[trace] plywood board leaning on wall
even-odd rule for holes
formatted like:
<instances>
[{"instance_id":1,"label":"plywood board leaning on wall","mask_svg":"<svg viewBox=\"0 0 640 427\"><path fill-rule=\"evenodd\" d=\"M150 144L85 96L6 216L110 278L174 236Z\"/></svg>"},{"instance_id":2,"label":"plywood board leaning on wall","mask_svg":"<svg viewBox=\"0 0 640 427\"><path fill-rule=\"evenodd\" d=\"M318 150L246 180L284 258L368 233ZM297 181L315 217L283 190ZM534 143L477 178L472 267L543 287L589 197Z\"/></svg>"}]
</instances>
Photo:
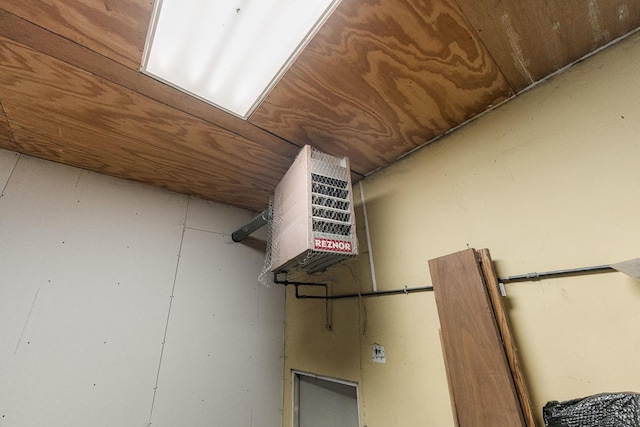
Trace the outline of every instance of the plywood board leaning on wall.
<instances>
[{"instance_id":1,"label":"plywood board leaning on wall","mask_svg":"<svg viewBox=\"0 0 640 427\"><path fill-rule=\"evenodd\" d=\"M509 320L502 300L502 296L499 290L498 280L489 250L487 249L481 249L477 251L477 255L484 278L484 284L491 302L496 323L505 351L506 356L525 421L526 427L536 427L531 401L526 384L523 371L517 355L517 351L514 338L509 324Z\"/></svg>"},{"instance_id":2,"label":"plywood board leaning on wall","mask_svg":"<svg viewBox=\"0 0 640 427\"><path fill-rule=\"evenodd\" d=\"M441 327L443 350L446 360L451 393L459 427L526 426L523 413L506 356L500 332L497 326L491 301L485 286L485 281L475 250L470 249L430 260L429 265Z\"/></svg>"}]
</instances>

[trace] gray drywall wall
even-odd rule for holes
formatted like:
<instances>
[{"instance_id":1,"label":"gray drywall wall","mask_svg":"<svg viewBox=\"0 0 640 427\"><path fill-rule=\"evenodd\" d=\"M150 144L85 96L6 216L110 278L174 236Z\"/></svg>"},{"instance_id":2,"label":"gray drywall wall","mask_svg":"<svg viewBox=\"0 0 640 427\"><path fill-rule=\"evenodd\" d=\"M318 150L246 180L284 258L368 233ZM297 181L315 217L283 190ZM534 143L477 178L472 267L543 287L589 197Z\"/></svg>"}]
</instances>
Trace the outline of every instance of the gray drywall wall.
<instances>
[{"instance_id":1,"label":"gray drywall wall","mask_svg":"<svg viewBox=\"0 0 640 427\"><path fill-rule=\"evenodd\" d=\"M0 289L0 426L212 426L268 426L281 424L283 351L284 293L282 288L265 288L256 282L264 256L261 250L230 242L229 233L252 218L254 213L2 150L0 152Z\"/></svg>"}]
</instances>

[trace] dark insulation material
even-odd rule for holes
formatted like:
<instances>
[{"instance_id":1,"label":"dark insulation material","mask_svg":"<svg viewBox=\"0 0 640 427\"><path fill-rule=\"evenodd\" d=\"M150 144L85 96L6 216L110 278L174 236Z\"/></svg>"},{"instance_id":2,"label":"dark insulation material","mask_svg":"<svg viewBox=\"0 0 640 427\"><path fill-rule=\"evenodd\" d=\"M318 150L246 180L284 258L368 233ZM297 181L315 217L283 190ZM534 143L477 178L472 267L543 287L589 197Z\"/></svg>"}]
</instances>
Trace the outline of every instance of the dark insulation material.
<instances>
[{"instance_id":1,"label":"dark insulation material","mask_svg":"<svg viewBox=\"0 0 640 427\"><path fill-rule=\"evenodd\" d=\"M544 406L543 413L546 427L640 427L640 393L606 393L563 402L551 401Z\"/></svg>"}]
</instances>

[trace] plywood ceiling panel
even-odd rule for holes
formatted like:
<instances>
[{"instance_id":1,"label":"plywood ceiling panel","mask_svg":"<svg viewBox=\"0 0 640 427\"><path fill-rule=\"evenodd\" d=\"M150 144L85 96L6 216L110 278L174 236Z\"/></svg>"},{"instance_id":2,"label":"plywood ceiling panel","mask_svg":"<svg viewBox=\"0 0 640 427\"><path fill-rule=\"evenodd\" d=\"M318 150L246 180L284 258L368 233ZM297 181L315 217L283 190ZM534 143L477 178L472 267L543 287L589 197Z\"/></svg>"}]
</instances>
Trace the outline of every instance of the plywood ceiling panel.
<instances>
[{"instance_id":1,"label":"plywood ceiling panel","mask_svg":"<svg viewBox=\"0 0 640 427\"><path fill-rule=\"evenodd\" d=\"M178 191L198 195L225 203L251 208L266 206L279 177L288 167L290 158L276 154L261 145L209 124L199 119L103 80L91 74L4 38L0 38L0 87L6 112L11 121L16 142L21 152L114 175L141 181ZM244 200L238 199L244 191Z\"/></svg>"},{"instance_id":2,"label":"plywood ceiling panel","mask_svg":"<svg viewBox=\"0 0 640 427\"><path fill-rule=\"evenodd\" d=\"M344 0L274 90L251 117L250 122L290 140L303 144L312 144L330 153L344 153L350 157L352 168L361 173L367 173L394 160L402 154L426 142L511 95L510 88L490 56L455 4L449 1L414 1L400 0L378 1Z\"/></svg>"},{"instance_id":3,"label":"plywood ceiling panel","mask_svg":"<svg viewBox=\"0 0 640 427\"><path fill-rule=\"evenodd\" d=\"M385 0L344 0L276 87L247 122L138 72L154 0L5 0L0 3L0 104L5 108L0 117L0 146L22 152L259 211L266 208L269 196L300 148L306 143L337 156L350 156L354 182L435 138L622 34L640 27L640 0L534 0L525 3L514 0Z\"/></svg>"},{"instance_id":4,"label":"plywood ceiling panel","mask_svg":"<svg viewBox=\"0 0 640 427\"><path fill-rule=\"evenodd\" d=\"M260 143L272 151L281 155L293 158L300 148L270 133L249 124L243 120L227 113L171 87L144 75L100 54L14 15L0 9L0 35L36 50L61 61L100 77L124 88L144 95L168 106L185 112L236 134Z\"/></svg>"},{"instance_id":5,"label":"plywood ceiling panel","mask_svg":"<svg viewBox=\"0 0 640 427\"><path fill-rule=\"evenodd\" d=\"M15 15L53 32L133 69L139 69L153 6L153 0L70 0L66 1L46 0L3 0L2 8Z\"/></svg>"},{"instance_id":6,"label":"plywood ceiling panel","mask_svg":"<svg viewBox=\"0 0 640 427\"><path fill-rule=\"evenodd\" d=\"M496 0L485 1L469 0L456 0L460 7L514 89L519 91L602 46L640 26L640 0L596 0L542 1Z\"/></svg>"}]
</instances>

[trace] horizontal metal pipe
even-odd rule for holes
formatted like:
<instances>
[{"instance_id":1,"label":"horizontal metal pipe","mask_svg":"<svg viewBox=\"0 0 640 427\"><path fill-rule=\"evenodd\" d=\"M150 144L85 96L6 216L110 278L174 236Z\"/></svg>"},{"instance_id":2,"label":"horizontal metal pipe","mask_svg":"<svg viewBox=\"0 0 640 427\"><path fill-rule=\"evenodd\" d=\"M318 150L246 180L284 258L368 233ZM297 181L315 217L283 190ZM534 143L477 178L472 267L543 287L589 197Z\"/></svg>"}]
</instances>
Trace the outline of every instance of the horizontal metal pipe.
<instances>
[{"instance_id":1,"label":"horizontal metal pipe","mask_svg":"<svg viewBox=\"0 0 640 427\"><path fill-rule=\"evenodd\" d=\"M499 278L498 279L499 283L504 283L520 281L531 281L546 278L553 277L577 275L601 273L617 271L608 265L601 265L599 266L595 266L578 268L558 270L543 272L534 272L530 273Z\"/></svg>"},{"instance_id":2,"label":"horizontal metal pipe","mask_svg":"<svg viewBox=\"0 0 640 427\"><path fill-rule=\"evenodd\" d=\"M268 209L260 214L254 218L248 223L242 227L233 232L231 236L234 242L239 242L241 241L262 227L267 224L270 218L270 213Z\"/></svg>"},{"instance_id":3,"label":"horizontal metal pipe","mask_svg":"<svg viewBox=\"0 0 640 427\"><path fill-rule=\"evenodd\" d=\"M300 295L298 292L298 286L296 286L296 299L324 299L333 300L353 298L368 297L375 297L388 295L407 294L419 292L434 291L432 286L412 288L408 288L393 290L373 292L369 292L356 294L334 295L323 296L305 295Z\"/></svg>"},{"instance_id":4,"label":"horizontal metal pipe","mask_svg":"<svg viewBox=\"0 0 640 427\"><path fill-rule=\"evenodd\" d=\"M316 286L325 287L328 285L324 283L308 282L299 282L284 280L280 280L274 279L274 283L283 285L288 286Z\"/></svg>"},{"instance_id":5,"label":"horizontal metal pipe","mask_svg":"<svg viewBox=\"0 0 640 427\"><path fill-rule=\"evenodd\" d=\"M355 294L333 295L318 296L316 295L301 295L299 292L299 286L325 287L327 291L327 284L314 282L299 282L284 280L277 280L277 273L274 277L274 283L289 286L295 286L295 297L298 299L313 299L332 300L365 297L373 297L389 295L406 294L419 292L434 291L432 286L399 289L393 290L359 293Z\"/></svg>"}]
</instances>

